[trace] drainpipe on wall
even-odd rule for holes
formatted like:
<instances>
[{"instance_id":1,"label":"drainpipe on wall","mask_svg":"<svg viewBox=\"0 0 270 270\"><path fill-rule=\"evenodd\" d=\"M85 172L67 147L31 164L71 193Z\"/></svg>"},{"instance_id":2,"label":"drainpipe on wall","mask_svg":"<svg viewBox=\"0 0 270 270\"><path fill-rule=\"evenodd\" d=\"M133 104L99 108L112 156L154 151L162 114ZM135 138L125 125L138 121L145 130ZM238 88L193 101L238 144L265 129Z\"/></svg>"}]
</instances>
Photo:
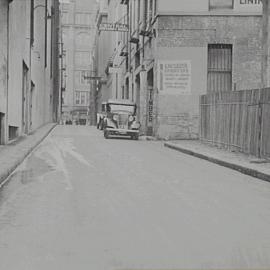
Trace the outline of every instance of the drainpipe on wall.
<instances>
[{"instance_id":1,"label":"drainpipe on wall","mask_svg":"<svg viewBox=\"0 0 270 270\"><path fill-rule=\"evenodd\" d=\"M270 27L270 4L268 0L263 0L263 6L262 27L262 51L261 70L262 68L261 77L261 86L262 88L269 87L270 85L270 73L269 75L270 69L270 56L269 52L270 46L270 37L269 33Z\"/></svg>"},{"instance_id":2,"label":"drainpipe on wall","mask_svg":"<svg viewBox=\"0 0 270 270\"><path fill-rule=\"evenodd\" d=\"M8 92L9 94L8 88L9 90L9 42L10 44L9 39L10 38L9 31L9 11L10 13L9 5L10 1L8 0L7 3L7 64L6 81L7 79L6 88L6 92L7 90L6 97L6 113L4 126L4 136L3 143L6 144L8 143L9 137L8 115L9 105L8 101L9 99Z\"/></svg>"},{"instance_id":3,"label":"drainpipe on wall","mask_svg":"<svg viewBox=\"0 0 270 270\"><path fill-rule=\"evenodd\" d=\"M131 35L131 18L130 14L131 10L130 5L131 7L131 1L128 1L127 8L127 14L128 30L128 71L130 74L131 66L131 41L130 43ZM128 90L129 92L129 89Z\"/></svg>"}]
</instances>

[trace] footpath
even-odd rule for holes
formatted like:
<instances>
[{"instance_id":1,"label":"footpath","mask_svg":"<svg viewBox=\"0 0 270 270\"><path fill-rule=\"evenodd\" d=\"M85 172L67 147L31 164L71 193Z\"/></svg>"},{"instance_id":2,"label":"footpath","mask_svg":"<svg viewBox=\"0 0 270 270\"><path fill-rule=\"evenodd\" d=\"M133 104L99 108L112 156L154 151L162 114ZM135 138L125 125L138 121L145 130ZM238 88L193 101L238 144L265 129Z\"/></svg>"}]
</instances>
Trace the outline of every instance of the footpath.
<instances>
[{"instance_id":1,"label":"footpath","mask_svg":"<svg viewBox=\"0 0 270 270\"><path fill-rule=\"evenodd\" d=\"M163 144L167 147L195 157L203 159L231 169L236 170L244 174L266 181L270 182L270 160L260 159L253 157L247 155L242 153L234 152L216 147L209 144L204 144L197 140L179 140L175 141L170 141Z\"/></svg>"},{"instance_id":2,"label":"footpath","mask_svg":"<svg viewBox=\"0 0 270 270\"><path fill-rule=\"evenodd\" d=\"M6 145L0 146L0 188L6 178L12 173L33 150L36 146L37 147L56 125L55 123L51 123L43 126L32 133L26 136L19 137L17 140L10 143Z\"/></svg>"}]
</instances>

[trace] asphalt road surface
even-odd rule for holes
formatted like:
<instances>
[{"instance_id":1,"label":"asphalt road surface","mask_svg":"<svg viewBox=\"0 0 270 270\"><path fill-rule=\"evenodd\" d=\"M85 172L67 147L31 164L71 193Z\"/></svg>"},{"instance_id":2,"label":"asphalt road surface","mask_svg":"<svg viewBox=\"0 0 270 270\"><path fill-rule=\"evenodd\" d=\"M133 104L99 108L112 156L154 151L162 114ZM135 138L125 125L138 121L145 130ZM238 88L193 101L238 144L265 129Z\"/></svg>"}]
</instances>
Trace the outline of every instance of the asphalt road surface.
<instances>
[{"instance_id":1,"label":"asphalt road surface","mask_svg":"<svg viewBox=\"0 0 270 270\"><path fill-rule=\"evenodd\" d=\"M68 270L175 269L270 269L270 184L217 165L165 148L161 142L138 141L122 139L104 139L102 133L94 128L83 126L58 126L16 171L0 191L0 270Z\"/></svg>"}]
</instances>

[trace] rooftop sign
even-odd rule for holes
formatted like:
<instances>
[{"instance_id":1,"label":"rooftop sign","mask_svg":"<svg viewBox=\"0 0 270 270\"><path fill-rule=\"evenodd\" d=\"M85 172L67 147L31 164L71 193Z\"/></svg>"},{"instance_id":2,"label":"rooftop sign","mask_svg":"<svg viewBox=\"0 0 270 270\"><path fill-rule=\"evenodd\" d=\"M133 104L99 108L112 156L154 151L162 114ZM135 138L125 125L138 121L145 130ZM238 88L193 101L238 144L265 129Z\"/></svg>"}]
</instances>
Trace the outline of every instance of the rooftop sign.
<instances>
[{"instance_id":1,"label":"rooftop sign","mask_svg":"<svg viewBox=\"0 0 270 270\"><path fill-rule=\"evenodd\" d=\"M99 26L99 30L102 31L113 31L124 32L128 32L128 26L127 24L115 23L101 23Z\"/></svg>"}]
</instances>

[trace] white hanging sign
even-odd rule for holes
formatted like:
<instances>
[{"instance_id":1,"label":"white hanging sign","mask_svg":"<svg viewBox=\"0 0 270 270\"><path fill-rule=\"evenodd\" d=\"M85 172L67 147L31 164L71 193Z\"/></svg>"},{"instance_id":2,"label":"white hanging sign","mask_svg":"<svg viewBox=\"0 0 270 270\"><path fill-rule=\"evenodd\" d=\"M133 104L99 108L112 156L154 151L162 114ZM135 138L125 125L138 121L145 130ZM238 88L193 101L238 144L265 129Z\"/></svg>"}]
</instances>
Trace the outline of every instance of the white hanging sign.
<instances>
[{"instance_id":1,"label":"white hanging sign","mask_svg":"<svg viewBox=\"0 0 270 270\"><path fill-rule=\"evenodd\" d=\"M99 26L99 31L113 31L124 32L128 32L128 26L127 24L115 23L101 23Z\"/></svg>"}]
</instances>

